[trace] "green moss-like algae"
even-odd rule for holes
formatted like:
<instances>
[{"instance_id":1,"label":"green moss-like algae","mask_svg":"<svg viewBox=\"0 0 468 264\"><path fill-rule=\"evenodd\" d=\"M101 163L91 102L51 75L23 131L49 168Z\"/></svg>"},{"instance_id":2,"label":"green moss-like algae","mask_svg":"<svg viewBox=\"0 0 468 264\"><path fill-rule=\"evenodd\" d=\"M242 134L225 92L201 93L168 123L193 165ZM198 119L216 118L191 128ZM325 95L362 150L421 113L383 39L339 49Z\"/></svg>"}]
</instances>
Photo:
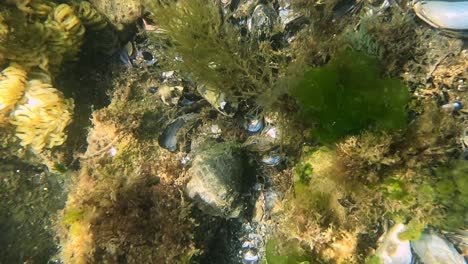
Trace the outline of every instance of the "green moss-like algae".
<instances>
[{"instance_id":1,"label":"green moss-like algae","mask_svg":"<svg viewBox=\"0 0 468 264\"><path fill-rule=\"evenodd\" d=\"M405 106L409 100L409 93L407 88L400 80L380 77L378 60L362 53L351 51L345 51L338 53L326 66L310 69L306 71L303 78L294 89L293 93L296 97L302 110L303 117L314 125L313 133L318 140L323 143L331 143L349 134L356 134L369 128L387 129L391 130L404 127L406 120Z\"/></svg>"}]
</instances>

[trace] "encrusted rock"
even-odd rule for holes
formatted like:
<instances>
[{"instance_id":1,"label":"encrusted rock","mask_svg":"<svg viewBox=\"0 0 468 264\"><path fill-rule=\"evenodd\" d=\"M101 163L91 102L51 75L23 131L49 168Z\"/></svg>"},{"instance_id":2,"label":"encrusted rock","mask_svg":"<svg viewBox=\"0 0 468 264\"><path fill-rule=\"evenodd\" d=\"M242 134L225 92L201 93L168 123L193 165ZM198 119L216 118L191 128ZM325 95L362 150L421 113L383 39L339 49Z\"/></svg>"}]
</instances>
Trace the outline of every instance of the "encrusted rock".
<instances>
[{"instance_id":1,"label":"encrusted rock","mask_svg":"<svg viewBox=\"0 0 468 264\"><path fill-rule=\"evenodd\" d=\"M111 1L105 0L89 0L99 12L105 14L111 23L119 30L125 29L125 26L129 25L135 22L142 14L142 0L115 0Z\"/></svg>"},{"instance_id":2,"label":"encrusted rock","mask_svg":"<svg viewBox=\"0 0 468 264\"><path fill-rule=\"evenodd\" d=\"M201 210L210 215L230 218L234 218L239 216L241 208L239 201L243 169L242 166L241 152L236 146L231 143L222 143L206 142L199 147L193 160L192 166L188 172L191 178L187 185L186 189L189 197L193 199Z\"/></svg>"}]
</instances>

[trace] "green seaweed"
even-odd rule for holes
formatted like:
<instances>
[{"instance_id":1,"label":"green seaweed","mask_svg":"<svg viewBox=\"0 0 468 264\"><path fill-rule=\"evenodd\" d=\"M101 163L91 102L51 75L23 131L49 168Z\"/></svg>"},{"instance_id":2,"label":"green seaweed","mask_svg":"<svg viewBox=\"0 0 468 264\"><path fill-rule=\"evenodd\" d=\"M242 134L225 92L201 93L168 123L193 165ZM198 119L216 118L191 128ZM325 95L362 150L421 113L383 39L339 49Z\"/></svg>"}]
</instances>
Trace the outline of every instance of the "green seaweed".
<instances>
[{"instance_id":1,"label":"green seaweed","mask_svg":"<svg viewBox=\"0 0 468 264\"><path fill-rule=\"evenodd\" d=\"M406 123L406 115L405 106L408 102L410 97L407 87L400 80L380 77L378 60L363 53L351 51L342 51L333 58L328 65L322 67L309 69L305 73L303 78L293 90L293 94L297 99L302 111L302 118L313 126L313 134L318 141L325 144L333 143L347 135L359 133L367 129L377 129L392 130L403 128Z\"/></svg>"},{"instance_id":2,"label":"green seaweed","mask_svg":"<svg viewBox=\"0 0 468 264\"><path fill-rule=\"evenodd\" d=\"M414 219L412 219L406 226L406 230L398 234L398 238L401 240L409 240L414 241L419 240L423 232L427 225L427 224Z\"/></svg>"},{"instance_id":3,"label":"green seaweed","mask_svg":"<svg viewBox=\"0 0 468 264\"><path fill-rule=\"evenodd\" d=\"M281 244L278 239L272 239L267 242L266 247L266 258L267 264L308 264L310 263L305 256L305 251L300 247L299 243L293 241L289 242L285 245Z\"/></svg>"},{"instance_id":4,"label":"green seaweed","mask_svg":"<svg viewBox=\"0 0 468 264\"><path fill-rule=\"evenodd\" d=\"M468 164L463 161L459 161L448 167L439 169L436 173L438 179L442 179L435 184L436 200L444 206L445 208L446 215L440 224L441 227L449 229L458 228L466 228L465 216L468 209L468 181L466 175L468 175Z\"/></svg>"},{"instance_id":5,"label":"green seaweed","mask_svg":"<svg viewBox=\"0 0 468 264\"><path fill-rule=\"evenodd\" d=\"M150 8L159 26L166 34L148 35L153 43L158 43L164 47L166 56L164 63L190 75L191 79L205 85L213 92L223 92L228 97L234 97L243 99L250 98L272 87L274 76L273 72L276 68L269 42L260 42L243 37L235 26L223 19L219 7L210 1L196 0L182 0L175 3L168 3L162 0L160 4L154 3ZM173 60L178 56L180 60Z\"/></svg>"}]
</instances>

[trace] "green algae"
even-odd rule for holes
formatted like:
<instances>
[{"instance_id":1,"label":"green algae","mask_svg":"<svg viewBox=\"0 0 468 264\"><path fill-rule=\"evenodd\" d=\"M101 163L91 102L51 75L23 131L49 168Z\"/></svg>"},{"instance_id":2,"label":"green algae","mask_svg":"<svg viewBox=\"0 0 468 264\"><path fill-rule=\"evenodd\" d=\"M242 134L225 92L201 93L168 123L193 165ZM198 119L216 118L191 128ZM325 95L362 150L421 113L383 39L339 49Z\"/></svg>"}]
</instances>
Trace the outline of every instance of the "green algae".
<instances>
[{"instance_id":1,"label":"green algae","mask_svg":"<svg viewBox=\"0 0 468 264\"><path fill-rule=\"evenodd\" d=\"M272 239L267 242L266 247L266 263L269 264L309 264L308 258L306 256L305 252L296 241L290 241L285 243L281 243L279 239Z\"/></svg>"},{"instance_id":2,"label":"green algae","mask_svg":"<svg viewBox=\"0 0 468 264\"><path fill-rule=\"evenodd\" d=\"M213 2L198 0L183 0L176 3L167 3L168 1L158 4L153 4L151 8L155 19L165 34L149 35L152 42L161 44L165 49L166 56L165 63L176 69L189 74L192 79L206 85L208 89L217 92L222 92L229 98L247 99L269 89L274 84L274 73L277 69L278 60L272 51L269 43L243 37L237 27L224 20L218 7ZM173 60L176 56L180 60Z\"/></svg>"},{"instance_id":3,"label":"green algae","mask_svg":"<svg viewBox=\"0 0 468 264\"><path fill-rule=\"evenodd\" d=\"M362 53L351 51L343 51L335 56L326 66L306 70L303 78L293 90L293 94L296 98L302 111L302 118L313 127L313 135L320 143L329 144L335 142L347 135L360 133L367 129L384 130L393 130L405 127L406 123L406 115L405 106L409 101L409 93L407 88L400 80L380 77L378 60Z\"/></svg>"}]
</instances>

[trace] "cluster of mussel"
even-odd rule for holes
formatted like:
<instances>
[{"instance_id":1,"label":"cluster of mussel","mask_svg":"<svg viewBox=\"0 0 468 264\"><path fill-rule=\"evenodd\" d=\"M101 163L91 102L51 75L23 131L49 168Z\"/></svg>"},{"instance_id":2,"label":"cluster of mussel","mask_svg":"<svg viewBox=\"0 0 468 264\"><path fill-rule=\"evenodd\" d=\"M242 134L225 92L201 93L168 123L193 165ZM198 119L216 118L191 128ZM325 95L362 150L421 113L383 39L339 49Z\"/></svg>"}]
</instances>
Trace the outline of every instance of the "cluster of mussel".
<instances>
[{"instance_id":1,"label":"cluster of mussel","mask_svg":"<svg viewBox=\"0 0 468 264\"><path fill-rule=\"evenodd\" d=\"M277 116L243 109L243 106L231 101L222 94L202 84L197 84L186 77L182 77L177 71L164 71L159 74L156 84L149 84L147 88L148 95L158 98L172 111L171 115L176 117L167 122L159 137L159 145L168 151L190 153L207 139L240 141L242 146L253 159L266 166L278 166L284 158L280 146L282 135ZM309 21L306 17L293 11L288 0L276 1L277 5L273 6L253 0L221 0L225 14L235 23L259 39L269 38L280 43L293 41L296 30ZM386 263L447 263L446 259L453 259L452 263L467 263L450 242L435 232L425 232L419 240L412 243L399 241L398 234L405 228L400 225L395 225L383 238L383 242L375 254ZM464 37L468 36L468 20L462 16L468 9L468 1L430 1L426 0L415 3L413 8L417 16L429 24ZM128 43L119 54L120 60L128 67L153 67L158 65L157 48L150 48L151 43L144 41L140 43ZM264 247L263 238L255 227L247 228L241 251L243 263L257 263L262 255L259 248ZM336 16L347 14L359 5L358 1L341 1L334 10ZM215 215L236 215L233 209L211 209ZM190 164L194 158L189 154L182 159L182 164ZM201 194L208 191L198 186L191 189L194 193ZM142 19L143 29L154 30L146 21ZM463 141L468 149L468 130L464 134ZM274 28L279 21L282 30L275 32ZM228 192L228 196L239 197L239 195ZM450 19L447 14L456 14ZM175 57L174 60L181 60L184 58ZM217 198L218 193L210 197ZM439 252L443 257L436 256Z\"/></svg>"},{"instance_id":2,"label":"cluster of mussel","mask_svg":"<svg viewBox=\"0 0 468 264\"><path fill-rule=\"evenodd\" d=\"M440 264L444 263L459 264L467 264L466 260L463 255L468 249L468 244L466 231L460 230L456 232L448 233L444 236L436 231L431 229L424 231L419 239L411 242L407 240L401 241L398 235L406 230L405 224L396 224L382 236L380 240L381 244L377 250L375 255L380 259L380 263L405 264ZM453 245L458 243L459 250ZM461 255L458 250L463 251Z\"/></svg>"},{"instance_id":3,"label":"cluster of mussel","mask_svg":"<svg viewBox=\"0 0 468 264\"><path fill-rule=\"evenodd\" d=\"M253 111L242 106L242 103L228 98L222 93L202 83L197 83L182 73L173 70L158 72L158 76L153 84L148 84L147 91L148 95L160 99L168 108L168 115L177 116L169 120L159 137L160 146L172 152L182 151L187 153L199 143L197 138L220 138L237 141L244 141L243 145L249 153L263 164L270 166L278 165L282 159L280 152L280 132L277 117L273 116L266 116L259 111ZM293 11L289 1L278 1L274 4L253 0L235 0L231 1L221 1L222 9L226 17L241 28L240 31L259 39L267 39L279 42L289 41L297 30L307 22L304 16ZM159 67L158 54L164 50L157 47L147 39L141 40L137 39L126 44L120 51L118 55L121 62L128 68L144 68ZM148 19L144 18L140 22L142 30L151 31L157 31L156 27L152 25ZM207 108L213 112L209 118L199 112L207 112ZM236 138L223 135L236 133L241 135ZM174 61L181 61L184 59L176 56ZM278 24L281 29L277 29Z\"/></svg>"}]
</instances>

